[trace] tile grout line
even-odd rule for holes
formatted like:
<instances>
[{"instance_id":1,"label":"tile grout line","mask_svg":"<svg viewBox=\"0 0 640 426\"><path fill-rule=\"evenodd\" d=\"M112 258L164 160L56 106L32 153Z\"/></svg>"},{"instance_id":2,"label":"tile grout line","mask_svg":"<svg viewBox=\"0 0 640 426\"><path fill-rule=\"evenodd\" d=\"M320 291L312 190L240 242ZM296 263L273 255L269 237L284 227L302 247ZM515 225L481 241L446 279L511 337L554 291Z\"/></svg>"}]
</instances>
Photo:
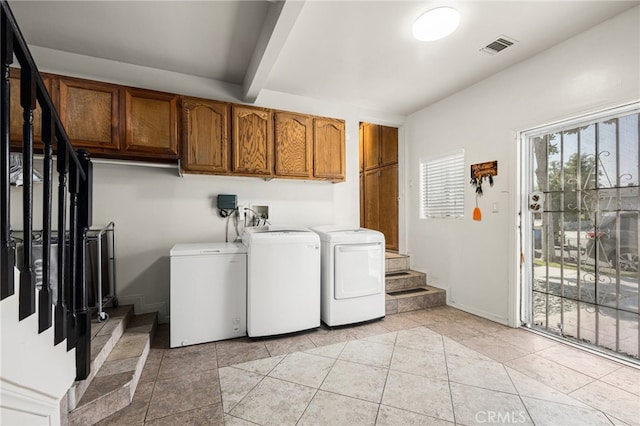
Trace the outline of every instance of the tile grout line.
<instances>
[{"instance_id":1,"label":"tile grout line","mask_svg":"<svg viewBox=\"0 0 640 426\"><path fill-rule=\"evenodd\" d=\"M456 420L456 414L454 401L453 394L451 387L451 378L449 370L448 359L448 353L445 345L444 344L444 335L441 335L444 356L445 358L445 365L447 372L447 384L449 391L449 395L451 403L451 408L453 417L453 421L454 425L458 424Z\"/></svg>"},{"instance_id":2,"label":"tile grout line","mask_svg":"<svg viewBox=\"0 0 640 426\"><path fill-rule=\"evenodd\" d=\"M398 336L398 332L395 332L395 334L391 356L389 360L389 364L387 368L387 372L382 390L382 394L380 398L380 402L378 404L378 408L376 413L376 417L374 421L374 425L377 424L378 418L379 417L386 388L391 370L391 365L393 361L393 357L395 353L396 348L396 344Z\"/></svg>"}]
</instances>

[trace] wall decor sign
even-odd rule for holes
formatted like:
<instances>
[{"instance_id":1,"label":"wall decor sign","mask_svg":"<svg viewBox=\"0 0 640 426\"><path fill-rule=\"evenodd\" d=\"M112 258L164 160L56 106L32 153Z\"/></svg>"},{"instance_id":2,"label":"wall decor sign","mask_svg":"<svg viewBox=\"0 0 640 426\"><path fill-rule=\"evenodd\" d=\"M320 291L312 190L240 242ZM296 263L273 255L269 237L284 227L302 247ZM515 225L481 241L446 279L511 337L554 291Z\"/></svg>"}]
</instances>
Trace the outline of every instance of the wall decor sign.
<instances>
[{"instance_id":1,"label":"wall decor sign","mask_svg":"<svg viewBox=\"0 0 640 426\"><path fill-rule=\"evenodd\" d=\"M476 200L476 205L473 212L473 220L480 221L482 216L478 204L478 197L483 195L482 183L485 179L489 181L490 186L493 186L493 179L498 173L498 165L497 161L480 163L471 165L471 179L470 183L475 186Z\"/></svg>"},{"instance_id":2,"label":"wall decor sign","mask_svg":"<svg viewBox=\"0 0 640 426\"><path fill-rule=\"evenodd\" d=\"M491 161L489 162L480 163L471 165L471 178L479 178L494 177L498 175L498 161Z\"/></svg>"}]
</instances>

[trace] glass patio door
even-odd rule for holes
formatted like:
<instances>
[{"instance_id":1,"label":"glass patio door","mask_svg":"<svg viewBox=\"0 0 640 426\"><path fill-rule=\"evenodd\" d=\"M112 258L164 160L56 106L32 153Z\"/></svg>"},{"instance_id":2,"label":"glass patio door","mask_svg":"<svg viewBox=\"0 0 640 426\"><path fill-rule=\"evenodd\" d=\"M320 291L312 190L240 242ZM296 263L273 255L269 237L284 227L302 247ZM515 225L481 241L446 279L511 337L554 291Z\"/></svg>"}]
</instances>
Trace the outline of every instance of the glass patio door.
<instances>
[{"instance_id":1,"label":"glass patio door","mask_svg":"<svg viewBox=\"0 0 640 426\"><path fill-rule=\"evenodd\" d=\"M524 258L522 301L523 321L529 326L627 357L638 359L640 350L639 305L640 299L638 257L640 213L640 113L637 105L589 119L535 130L524 134L527 167L523 167L525 186L528 195L523 228Z\"/></svg>"}]
</instances>

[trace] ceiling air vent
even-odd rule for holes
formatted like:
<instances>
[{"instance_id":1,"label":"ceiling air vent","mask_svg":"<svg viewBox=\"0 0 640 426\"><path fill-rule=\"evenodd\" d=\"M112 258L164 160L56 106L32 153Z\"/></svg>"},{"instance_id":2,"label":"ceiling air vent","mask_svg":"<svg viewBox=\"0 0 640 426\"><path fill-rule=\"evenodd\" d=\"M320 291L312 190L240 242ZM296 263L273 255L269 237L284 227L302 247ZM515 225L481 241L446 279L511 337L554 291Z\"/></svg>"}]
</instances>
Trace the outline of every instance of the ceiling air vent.
<instances>
[{"instance_id":1,"label":"ceiling air vent","mask_svg":"<svg viewBox=\"0 0 640 426\"><path fill-rule=\"evenodd\" d=\"M490 43L486 46L480 50L487 53L492 54L492 55L498 53L507 48L513 45L517 41L513 39L502 35L494 41Z\"/></svg>"}]
</instances>

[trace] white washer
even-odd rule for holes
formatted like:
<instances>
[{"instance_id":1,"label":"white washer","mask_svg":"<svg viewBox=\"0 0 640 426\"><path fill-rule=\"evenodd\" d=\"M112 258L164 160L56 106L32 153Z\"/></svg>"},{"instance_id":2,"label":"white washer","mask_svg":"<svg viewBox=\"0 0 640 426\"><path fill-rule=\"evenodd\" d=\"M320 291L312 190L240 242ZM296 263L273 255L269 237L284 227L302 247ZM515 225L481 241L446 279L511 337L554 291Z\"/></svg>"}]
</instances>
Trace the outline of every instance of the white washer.
<instances>
[{"instance_id":1,"label":"white washer","mask_svg":"<svg viewBox=\"0 0 640 426\"><path fill-rule=\"evenodd\" d=\"M250 337L257 337L288 333L320 327L320 241L317 234L304 227L267 226L261 227L245 228L242 240L248 250L247 285L247 332Z\"/></svg>"},{"instance_id":2,"label":"white washer","mask_svg":"<svg viewBox=\"0 0 640 426\"><path fill-rule=\"evenodd\" d=\"M245 246L239 243L196 243L192 244L176 244L170 252L170 346L175 347L246 336L246 262L247 258Z\"/></svg>"},{"instance_id":3,"label":"white washer","mask_svg":"<svg viewBox=\"0 0 640 426\"><path fill-rule=\"evenodd\" d=\"M384 235L378 231L362 228L357 229L332 226L324 226L312 228L320 236L322 249L322 265L321 318L324 323L330 326L350 324L385 317L385 281L384 264L385 242Z\"/></svg>"}]
</instances>

